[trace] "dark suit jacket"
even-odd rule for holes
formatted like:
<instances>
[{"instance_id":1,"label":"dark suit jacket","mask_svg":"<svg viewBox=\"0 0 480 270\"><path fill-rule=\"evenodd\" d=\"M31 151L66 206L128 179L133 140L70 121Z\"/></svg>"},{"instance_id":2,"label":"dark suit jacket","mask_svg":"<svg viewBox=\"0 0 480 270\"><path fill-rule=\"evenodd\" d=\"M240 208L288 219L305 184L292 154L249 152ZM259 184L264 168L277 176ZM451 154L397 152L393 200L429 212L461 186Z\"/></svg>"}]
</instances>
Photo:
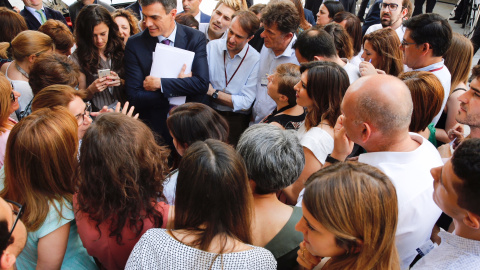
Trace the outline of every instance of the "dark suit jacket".
<instances>
[{"instance_id":1,"label":"dark suit jacket","mask_svg":"<svg viewBox=\"0 0 480 270\"><path fill-rule=\"evenodd\" d=\"M0 7L5 7L11 10L13 10L13 8L9 1L7 0L0 0Z\"/></svg>"},{"instance_id":2,"label":"dark suit jacket","mask_svg":"<svg viewBox=\"0 0 480 270\"><path fill-rule=\"evenodd\" d=\"M307 21L308 22L313 26L317 25L316 24L316 20L312 12L312 11L309 10L304 8L304 16Z\"/></svg>"},{"instance_id":3,"label":"dark suit jacket","mask_svg":"<svg viewBox=\"0 0 480 270\"><path fill-rule=\"evenodd\" d=\"M169 109L168 97L181 96L187 96L186 102L196 102L207 103L208 99L206 93L208 89L209 78L207 57L206 50L206 39L204 34L194 29L183 25L177 24L177 29L174 46L178 48L184 49L195 52L195 55L192 66L192 77L180 79L176 78L162 78L161 83L163 90L151 91L144 90L143 83L145 77L150 75L152 60L152 54L158 42L158 38L150 35L148 29L130 38L127 43L124 55L126 88L128 99L140 114L140 118L146 122L152 130L160 134L165 140L167 144L171 144L171 139L166 124L166 119Z\"/></svg>"},{"instance_id":4,"label":"dark suit jacket","mask_svg":"<svg viewBox=\"0 0 480 270\"><path fill-rule=\"evenodd\" d=\"M25 8L19 13L24 17L24 18L27 24L29 30L38 30L38 29L41 25L41 24L35 17L32 13ZM44 10L46 17L47 21L49 19L53 19L61 21L67 25L68 26L66 21L64 17L60 12L44 6Z\"/></svg>"},{"instance_id":5,"label":"dark suit jacket","mask_svg":"<svg viewBox=\"0 0 480 270\"><path fill-rule=\"evenodd\" d=\"M364 23L362 27L362 36L364 35L368 28L372 25L377 24L381 22L380 17L380 4L383 3L383 0L376 0L369 10L369 11L365 19Z\"/></svg>"},{"instance_id":6,"label":"dark suit jacket","mask_svg":"<svg viewBox=\"0 0 480 270\"><path fill-rule=\"evenodd\" d=\"M138 1L135 2L126 7L126 9L127 9L133 12L133 13L138 20L142 19L141 18L140 13L140 6Z\"/></svg>"},{"instance_id":7,"label":"dark suit jacket","mask_svg":"<svg viewBox=\"0 0 480 270\"><path fill-rule=\"evenodd\" d=\"M319 11L319 8L323 2L323 0L305 0L305 3L304 8L311 10L313 15L316 21L316 16Z\"/></svg>"},{"instance_id":8,"label":"dark suit jacket","mask_svg":"<svg viewBox=\"0 0 480 270\"><path fill-rule=\"evenodd\" d=\"M209 23L211 18L212 17L200 11L200 22L198 23ZM179 13L179 14L184 13L184 11L180 12Z\"/></svg>"}]
</instances>

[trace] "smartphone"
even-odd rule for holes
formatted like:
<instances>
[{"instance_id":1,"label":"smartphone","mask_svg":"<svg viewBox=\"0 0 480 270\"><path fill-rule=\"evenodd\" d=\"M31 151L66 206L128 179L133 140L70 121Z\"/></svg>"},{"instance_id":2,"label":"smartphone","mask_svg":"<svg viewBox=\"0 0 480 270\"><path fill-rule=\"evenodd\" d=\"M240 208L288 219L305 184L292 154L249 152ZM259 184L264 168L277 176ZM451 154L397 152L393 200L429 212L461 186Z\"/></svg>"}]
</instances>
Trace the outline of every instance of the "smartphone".
<instances>
[{"instance_id":1,"label":"smartphone","mask_svg":"<svg viewBox=\"0 0 480 270\"><path fill-rule=\"evenodd\" d=\"M98 74L99 78L105 77L110 75L110 69L100 69L102 70L98 70Z\"/></svg>"}]
</instances>

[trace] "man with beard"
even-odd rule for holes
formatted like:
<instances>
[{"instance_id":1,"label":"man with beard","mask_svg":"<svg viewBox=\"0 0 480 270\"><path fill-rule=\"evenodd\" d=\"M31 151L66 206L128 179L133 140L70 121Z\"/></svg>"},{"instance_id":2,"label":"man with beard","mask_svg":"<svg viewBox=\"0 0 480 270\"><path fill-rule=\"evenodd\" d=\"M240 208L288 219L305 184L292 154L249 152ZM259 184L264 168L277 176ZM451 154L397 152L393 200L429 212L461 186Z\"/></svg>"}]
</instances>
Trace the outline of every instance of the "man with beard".
<instances>
[{"instance_id":1,"label":"man with beard","mask_svg":"<svg viewBox=\"0 0 480 270\"><path fill-rule=\"evenodd\" d=\"M410 0L384 0L383 3L380 3L380 19L381 23L370 26L367 30L365 34L368 34L377 30L387 27L389 27L395 30L400 40L402 40L405 32L405 28L402 25L404 18L409 12L408 7L412 7L411 6Z\"/></svg>"},{"instance_id":2,"label":"man with beard","mask_svg":"<svg viewBox=\"0 0 480 270\"><path fill-rule=\"evenodd\" d=\"M209 76L210 82L207 94L212 97L212 106L220 115L224 116L228 123L230 128L229 137L229 143L235 145L243 132L248 127L250 119L250 109L255 99L257 78L258 73L260 54L247 42L252 39L260 24L259 20L254 13L247 11L239 11L234 17L228 31L228 35L226 39L219 39L209 42L207 46L207 57L209 65Z\"/></svg>"}]
</instances>

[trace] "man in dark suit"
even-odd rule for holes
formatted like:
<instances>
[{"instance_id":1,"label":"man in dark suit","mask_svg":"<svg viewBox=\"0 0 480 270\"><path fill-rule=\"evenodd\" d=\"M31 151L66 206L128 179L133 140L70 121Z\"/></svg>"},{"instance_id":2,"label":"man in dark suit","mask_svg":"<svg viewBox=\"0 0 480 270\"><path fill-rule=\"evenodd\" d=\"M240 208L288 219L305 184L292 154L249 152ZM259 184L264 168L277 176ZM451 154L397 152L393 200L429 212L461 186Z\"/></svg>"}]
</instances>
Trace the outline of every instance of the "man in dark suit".
<instances>
[{"instance_id":1,"label":"man in dark suit","mask_svg":"<svg viewBox=\"0 0 480 270\"><path fill-rule=\"evenodd\" d=\"M61 21L68 26L66 20L60 12L44 6L42 0L23 0L25 7L20 13L24 18L27 24L29 30L37 30L45 22L49 19L53 19Z\"/></svg>"},{"instance_id":2,"label":"man in dark suit","mask_svg":"<svg viewBox=\"0 0 480 270\"><path fill-rule=\"evenodd\" d=\"M162 136L167 144L172 144L166 124L166 118L170 107L168 98L178 96L187 96L186 101L207 103L207 94L209 78L205 36L200 32L191 28L175 23L176 7L176 0L139 0L145 24L148 29L130 38L127 43L125 51L125 75L127 96L130 102L140 114L140 118L145 121L150 128ZM191 77L185 77L183 72L176 78L157 78L150 75L152 60L152 53L159 41L167 45L195 52L195 56L193 61ZM169 63L162 63L168 66Z\"/></svg>"},{"instance_id":3,"label":"man in dark suit","mask_svg":"<svg viewBox=\"0 0 480 270\"><path fill-rule=\"evenodd\" d=\"M203 0L182 0L182 3L184 11L180 13L184 12L193 16L200 23L209 23L211 18L212 17L200 11L199 7L202 1Z\"/></svg>"},{"instance_id":4,"label":"man in dark suit","mask_svg":"<svg viewBox=\"0 0 480 270\"><path fill-rule=\"evenodd\" d=\"M126 9L130 10L134 14L136 18L140 21L142 20L140 8L140 4L139 4L138 0L136 1L125 8Z\"/></svg>"}]
</instances>

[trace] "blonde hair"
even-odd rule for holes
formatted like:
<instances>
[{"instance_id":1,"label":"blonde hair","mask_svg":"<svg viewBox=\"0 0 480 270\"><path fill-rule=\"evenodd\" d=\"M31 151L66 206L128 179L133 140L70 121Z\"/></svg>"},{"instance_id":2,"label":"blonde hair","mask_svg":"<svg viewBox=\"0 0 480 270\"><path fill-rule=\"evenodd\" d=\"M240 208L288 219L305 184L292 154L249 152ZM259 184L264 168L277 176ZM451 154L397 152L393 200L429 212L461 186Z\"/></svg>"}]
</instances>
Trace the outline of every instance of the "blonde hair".
<instances>
[{"instance_id":1,"label":"blonde hair","mask_svg":"<svg viewBox=\"0 0 480 270\"><path fill-rule=\"evenodd\" d=\"M235 12L240 11L244 11L249 9L245 0L218 0L218 2L214 9L216 9L222 4L223 4L234 10Z\"/></svg>"},{"instance_id":2,"label":"blonde hair","mask_svg":"<svg viewBox=\"0 0 480 270\"><path fill-rule=\"evenodd\" d=\"M1 73L0 74L0 133L2 133L6 131L6 126L5 128L4 124L7 120L8 119L12 101L11 100L11 84L5 76Z\"/></svg>"},{"instance_id":3,"label":"blonde hair","mask_svg":"<svg viewBox=\"0 0 480 270\"><path fill-rule=\"evenodd\" d=\"M444 55L445 65L451 73L451 84L450 95L453 89L461 83L467 83L468 78L470 71L471 66L474 53L473 52L473 46L470 40L462 35L457 33L453 33L450 47L449 48Z\"/></svg>"},{"instance_id":4,"label":"blonde hair","mask_svg":"<svg viewBox=\"0 0 480 270\"><path fill-rule=\"evenodd\" d=\"M52 39L47 35L38 31L27 30L20 33L12 40L11 44L4 42L0 43L0 57L7 59L13 58L13 59L18 61L22 61L26 58L32 55L39 55L51 49L54 50L55 46Z\"/></svg>"},{"instance_id":5,"label":"blonde hair","mask_svg":"<svg viewBox=\"0 0 480 270\"><path fill-rule=\"evenodd\" d=\"M345 269L376 269L380 270L387 269L401 269L395 243L395 237L398 215L397 197L395 187L387 176L379 170L367 164L348 162L344 162L329 166L313 174L307 181L303 201L304 206L321 225L334 234L337 246L346 250L345 254L332 258L328 270Z\"/></svg>"},{"instance_id":6,"label":"blonde hair","mask_svg":"<svg viewBox=\"0 0 480 270\"><path fill-rule=\"evenodd\" d=\"M14 126L8 138L5 157L5 179L4 188L0 193L0 197L15 201L23 205L27 205L22 219L28 231L37 231L44 222L52 206L61 217L63 207L71 207L74 190L74 184L73 177L77 162L76 156L78 147L77 128L77 122L74 117L66 108L56 107L52 109L44 108L34 112ZM56 207L58 202L61 207Z\"/></svg>"}]
</instances>

